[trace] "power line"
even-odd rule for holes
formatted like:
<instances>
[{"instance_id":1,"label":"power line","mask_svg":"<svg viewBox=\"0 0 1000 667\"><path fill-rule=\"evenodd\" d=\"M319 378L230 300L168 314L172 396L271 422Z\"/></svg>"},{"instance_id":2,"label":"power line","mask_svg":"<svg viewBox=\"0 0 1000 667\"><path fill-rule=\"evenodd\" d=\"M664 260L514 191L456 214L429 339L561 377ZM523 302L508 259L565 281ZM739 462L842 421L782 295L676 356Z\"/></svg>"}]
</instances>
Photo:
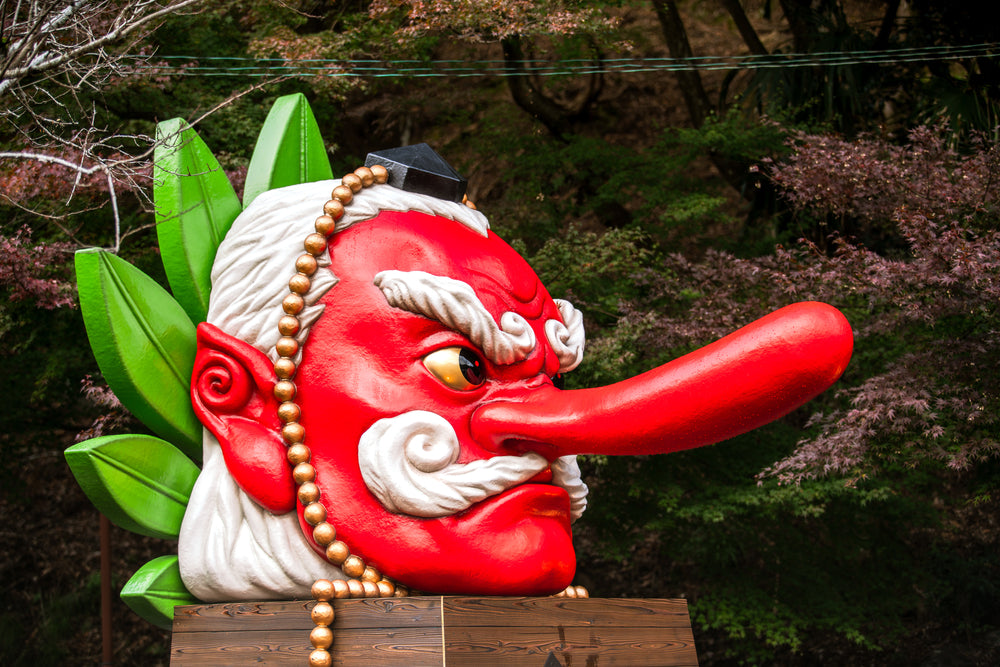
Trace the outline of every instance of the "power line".
<instances>
[{"instance_id":1,"label":"power line","mask_svg":"<svg viewBox=\"0 0 1000 667\"><path fill-rule=\"evenodd\" d=\"M297 76L368 78L400 78L518 76L572 76L602 73L621 73L777 69L826 66L879 65L942 61L973 58L1000 58L1000 42L953 46L945 45L878 50L731 56L705 56L686 58L625 58L601 60L599 64L587 59L570 59L544 63L525 61L511 63L501 60L384 60L362 59L312 59L290 60L276 58L173 56L161 56L155 61L137 55L125 74L155 73L170 76L239 76L244 77Z\"/></svg>"}]
</instances>

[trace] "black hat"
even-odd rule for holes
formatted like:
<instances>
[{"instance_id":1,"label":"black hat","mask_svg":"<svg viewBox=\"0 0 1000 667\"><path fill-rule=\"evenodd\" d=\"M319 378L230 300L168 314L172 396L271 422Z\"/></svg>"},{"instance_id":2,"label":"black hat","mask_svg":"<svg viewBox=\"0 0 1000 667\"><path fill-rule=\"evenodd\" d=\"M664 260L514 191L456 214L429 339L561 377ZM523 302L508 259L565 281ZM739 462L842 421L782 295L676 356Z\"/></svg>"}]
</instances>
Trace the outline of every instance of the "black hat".
<instances>
[{"instance_id":1,"label":"black hat","mask_svg":"<svg viewBox=\"0 0 1000 667\"><path fill-rule=\"evenodd\" d=\"M467 190L467 180L459 175L455 170L426 143L418 144L369 153L365 162L365 166L381 165L385 167L389 174L387 183L404 191L427 195L456 202L462 202Z\"/></svg>"}]
</instances>

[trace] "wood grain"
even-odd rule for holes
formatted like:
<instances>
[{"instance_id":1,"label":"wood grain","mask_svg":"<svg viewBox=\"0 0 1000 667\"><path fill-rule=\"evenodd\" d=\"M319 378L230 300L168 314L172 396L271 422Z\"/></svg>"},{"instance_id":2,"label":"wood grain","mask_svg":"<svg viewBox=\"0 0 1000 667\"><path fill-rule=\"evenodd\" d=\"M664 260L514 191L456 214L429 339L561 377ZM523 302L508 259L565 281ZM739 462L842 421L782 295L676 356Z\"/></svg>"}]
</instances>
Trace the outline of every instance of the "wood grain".
<instances>
[{"instance_id":1,"label":"wood grain","mask_svg":"<svg viewBox=\"0 0 1000 667\"><path fill-rule=\"evenodd\" d=\"M584 627L690 627L686 600L668 600L588 598L580 599L549 597L516 598L502 597L450 597L443 597L445 622L447 626L454 622L463 626L482 625L495 625L532 627L537 625L541 616L567 626L572 625Z\"/></svg>"},{"instance_id":2,"label":"wood grain","mask_svg":"<svg viewBox=\"0 0 1000 667\"><path fill-rule=\"evenodd\" d=\"M381 665L407 667L427 665L463 666L515 665L582 667L592 665L698 665L685 600L451 597L335 600L333 664L347 667ZM308 636L313 627L309 614L313 601L268 602L218 604L177 607L175 614L171 667L236 664L307 665L311 647Z\"/></svg>"}]
</instances>

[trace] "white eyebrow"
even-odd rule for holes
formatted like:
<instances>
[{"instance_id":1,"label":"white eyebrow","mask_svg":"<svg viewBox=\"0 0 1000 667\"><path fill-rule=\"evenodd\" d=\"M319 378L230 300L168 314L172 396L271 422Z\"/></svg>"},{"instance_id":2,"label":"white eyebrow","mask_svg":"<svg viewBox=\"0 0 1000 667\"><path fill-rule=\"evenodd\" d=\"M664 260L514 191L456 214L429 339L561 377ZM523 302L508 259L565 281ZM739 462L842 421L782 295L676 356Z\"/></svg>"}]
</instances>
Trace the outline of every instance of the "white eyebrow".
<instances>
[{"instance_id":1,"label":"white eyebrow","mask_svg":"<svg viewBox=\"0 0 1000 667\"><path fill-rule=\"evenodd\" d=\"M373 284L381 290L389 305L436 320L448 327L463 334L493 362L502 366L524 360L536 346L535 334L526 320L515 312L506 312L501 317L499 326L467 283L450 278L417 271L386 270L374 276Z\"/></svg>"},{"instance_id":2,"label":"white eyebrow","mask_svg":"<svg viewBox=\"0 0 1000 667\"><path fill-rule=\"evenodd\" d=\"M561 299L554 299L563 321L552 319L545 321L545 331L548 342L560 361L560 372L568 372L576 368L581 362L584 356L585 338L585 333L582 313L569 302Z\"/></svg>"}]
</instances>

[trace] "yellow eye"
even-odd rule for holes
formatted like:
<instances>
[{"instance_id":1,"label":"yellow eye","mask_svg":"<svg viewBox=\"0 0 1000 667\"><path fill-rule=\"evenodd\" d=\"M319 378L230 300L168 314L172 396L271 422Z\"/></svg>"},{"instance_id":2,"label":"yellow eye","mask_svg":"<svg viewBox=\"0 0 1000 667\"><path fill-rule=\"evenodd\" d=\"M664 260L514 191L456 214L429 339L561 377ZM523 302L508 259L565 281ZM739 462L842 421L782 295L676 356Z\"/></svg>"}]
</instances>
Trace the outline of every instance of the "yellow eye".
<instances>
[{"instance_id":1,"label":"yellow eye","mask_svg":"<svg viewBox=\"0 0 1000 667\"><path fill-rule=\"evenodd\" d=\"M469 390L477 388L485 382L485 372L484 365L480 358L469 349L457 347L450 347L434 351L423 358L423 364L433 375L450 388L458 390Z\"/></svg>"}]
</instances>

